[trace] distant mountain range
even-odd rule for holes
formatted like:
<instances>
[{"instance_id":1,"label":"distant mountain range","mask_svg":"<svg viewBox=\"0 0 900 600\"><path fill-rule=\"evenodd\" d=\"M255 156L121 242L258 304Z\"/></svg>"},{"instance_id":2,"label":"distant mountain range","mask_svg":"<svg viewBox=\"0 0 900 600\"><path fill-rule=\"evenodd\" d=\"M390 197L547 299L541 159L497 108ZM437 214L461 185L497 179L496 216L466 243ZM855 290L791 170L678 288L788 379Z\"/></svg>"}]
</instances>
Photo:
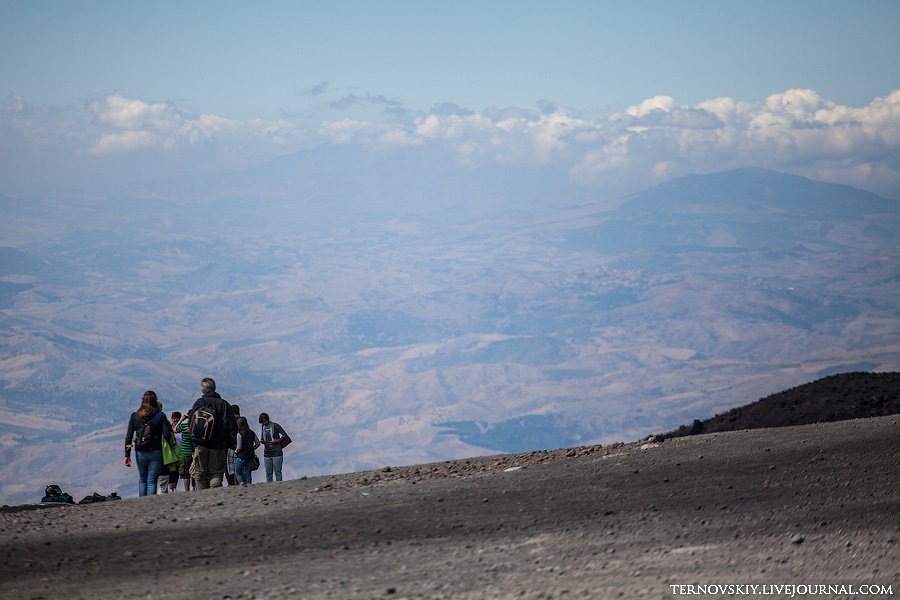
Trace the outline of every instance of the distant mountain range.
<instances>
[{"instance_id":1,"label":"distant mountain range","mask_svg":"<svg viewBox=\"0 0 900 600\"><path fill-rule=\"evenodd\" d=\"M684 178L611 203L563 187L564 176L536 182L515 173L461 172L420 165L413 152L396 157L346 156L358 169L348 182L301 154L217 180L150 189L132 197L30 201L1 197L0 293L0 500L25 501L51 478L76 493L98 491L132 495L133 473L120 466L125 422L145 389L155 389L169 411L189 408L203 376L216 377L223 394L251 416L265 410L297 440L285 460L288 477L628 439L668 430L817 378L848 371L900 371L900 203L851 188L753 168Z\"/></svg>"}]
</instances>

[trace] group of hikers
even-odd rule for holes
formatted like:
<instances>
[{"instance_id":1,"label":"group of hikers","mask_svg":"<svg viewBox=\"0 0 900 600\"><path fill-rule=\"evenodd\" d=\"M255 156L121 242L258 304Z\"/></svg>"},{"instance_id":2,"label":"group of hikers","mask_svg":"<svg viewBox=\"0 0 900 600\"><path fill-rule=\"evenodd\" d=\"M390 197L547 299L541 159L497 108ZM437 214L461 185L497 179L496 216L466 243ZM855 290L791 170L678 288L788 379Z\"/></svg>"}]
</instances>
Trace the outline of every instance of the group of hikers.
<instances>
[{"instance_id":1,"label":"group of hikers","mask_svg":"<svg viewBox=\"0 0 900 600\"><path fill-rule=\"evenodd\" d=\"M261 466L255 450L263 444L266 481L282 481L283 448L293 441L279 424L271 421L267 413L259 414L260 434L256 434L250 427L246 418L240 415L240 408L227 402L216 391L216 381L208 377L201 380L201 395L187 413L171 412L171 421L162 410L162 405L154 391L148 390L143 395L140 407L130 416L125 442L125 467L132 467L132 447L139 476L139 496L176 492L180 478L186 491L222 487L224 478L230 485L248 485L252 483L252 471Z\"/></svg>"}]
</instances>

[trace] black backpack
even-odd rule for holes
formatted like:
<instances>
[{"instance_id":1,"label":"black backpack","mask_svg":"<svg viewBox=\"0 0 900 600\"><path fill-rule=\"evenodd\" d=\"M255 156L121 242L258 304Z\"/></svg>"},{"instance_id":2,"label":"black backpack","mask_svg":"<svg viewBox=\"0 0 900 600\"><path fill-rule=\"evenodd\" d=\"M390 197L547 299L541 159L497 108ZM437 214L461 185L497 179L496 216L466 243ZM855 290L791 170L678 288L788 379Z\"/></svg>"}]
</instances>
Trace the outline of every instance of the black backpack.
<instances>
[{"instance_id":1,"label":"black backpack","mask_svg":"<svg viewBox=\"0 0 900 600\"><path fill-rule=\"evenodd\" d=\"M141 422L140 427L136 429L134 443L134 449L141 451L147 451L151 450L151 433L150 418L148 417Z\"/></svg>"},{"instance_id":2,"label":"black backpack","mask_svg":"<svg viewBox=\"0 0 900 600\"><path fill-rule=\"evenodd\" d=\"M206 406L200 406L193 411L190 420L189 427L192 439L195 442L199 440L203 442L210 442L213 436L215 425L215 414L214 410Z\"/></svg>"},{"instance_id":3,"label":"black backpack","mask_svg":"<svg viewBox=\"0 0 900 600\"><path fill-rule=\"evenodd\" d=\"M97 493L98 492L93 492L92 495L84 497L78 504L86 504L99 502L103 502L107 500L107 497Z\"/></svg>"},{"instance_id":4,"label":"black backpack","mask_svg":"<svg viewBox=\"0 0 900 600\"><path fill-rule=\"evenodd\" d=\"M41 499L41 503L60 503L73 504L74 502L73 498L68 493L64 493L59 486L55 484L50 484L45 489L45 496Z\"/></svg>"}]
</instances>

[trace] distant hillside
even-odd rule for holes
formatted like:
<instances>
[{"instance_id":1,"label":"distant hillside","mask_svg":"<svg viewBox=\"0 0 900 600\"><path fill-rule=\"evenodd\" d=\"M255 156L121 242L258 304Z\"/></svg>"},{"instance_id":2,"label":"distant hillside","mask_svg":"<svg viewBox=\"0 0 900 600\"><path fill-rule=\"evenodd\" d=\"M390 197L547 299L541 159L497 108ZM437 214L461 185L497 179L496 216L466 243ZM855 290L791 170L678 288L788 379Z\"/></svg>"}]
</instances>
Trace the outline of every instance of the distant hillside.
<instances>
[{"instance_id":1,"label":"distant hillside","mask_svg":"<svg viewBox=\"0 0 900 600\"><path fill-rule=\"evenodd\" d=\"M134 495L134 473L120 464L125 424L145 389L154 389L168 409L186 410L196 398L200 378L212 375L224 396L253 416L265 410L298 439L284 457L286 478L351 472L397 465L614 442L664 432L828 374L851 371L900 372L900 204L859 190L758 169L685 177L620 200L602 197L596 189L569 194L564 173L542 185L511 168L503 173L453 169L441 154L418 170L421 148L375 156L335 146L326 164L302 154L183 189L109 198L0 200L4 235L0 245L0 503L27 503L51 481L79 498L97 491ZM344 160L352 178L323 169Z\"/></svg>"},{"instance_id":2,"label":"distant hillside","mask_svg":"<svg viewBox=\"0 0 900 600\"><path fill-rule=\"evenodd\" d=\"M682 215L703 210L722 211L726 206L729 213L747 212L772 218L785 211L793 214L805 214L819 218L828 217L854 218L864 214L897 214L900 210L900 203L850 186L822 182L795 175L757 168L744 168L725 172L681 177L636 194L620 211L638 214L653 214Z\"/></svg>"},{"instance_id":3,"label":"distant hillside","mask_svg":"<svg viewBox=\"0 0 900 600\"><path fill-rule=\"evenodd\" d=\"M873 373L853 372L829 376L767 397L750 404L738 407L704 421L696 420L691 426L685 425L670 433L667 437L678 437L692 434L799 425L888 415L900 413L900 372Z\"/></svg>"}]
</instances>

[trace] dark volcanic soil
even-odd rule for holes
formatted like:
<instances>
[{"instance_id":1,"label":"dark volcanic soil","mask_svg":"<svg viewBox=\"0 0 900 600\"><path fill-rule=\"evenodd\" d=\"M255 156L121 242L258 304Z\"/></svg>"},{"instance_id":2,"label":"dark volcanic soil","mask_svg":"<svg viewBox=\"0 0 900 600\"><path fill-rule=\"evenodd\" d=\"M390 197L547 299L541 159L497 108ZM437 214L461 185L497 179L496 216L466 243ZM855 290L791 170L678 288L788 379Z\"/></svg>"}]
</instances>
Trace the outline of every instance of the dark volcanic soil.
<instances>
[{"instance_id":1,"label":"dark volcanic soil","mask_svg":"<svg viewBox=\"0 0 900 600\"><path fill-rule=\"evenodd\" d=\"M0 598L562 598L673 598L673 584L880 584L900 594L900 427L897 416L825 424L691 436L653 444L634 444L484 458L346 475L58 508L0 514Z\"/></svg>"}]
</instances>

